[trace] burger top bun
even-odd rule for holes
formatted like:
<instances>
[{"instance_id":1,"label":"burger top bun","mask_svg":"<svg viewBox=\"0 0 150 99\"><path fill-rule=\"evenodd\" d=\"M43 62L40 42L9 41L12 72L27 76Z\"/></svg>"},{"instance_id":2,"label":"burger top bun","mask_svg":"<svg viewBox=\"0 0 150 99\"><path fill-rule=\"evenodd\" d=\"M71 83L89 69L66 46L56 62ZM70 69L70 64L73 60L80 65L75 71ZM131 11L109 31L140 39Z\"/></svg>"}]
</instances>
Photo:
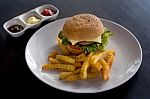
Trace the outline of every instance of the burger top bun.
<instances>
[{"instance_id":1,"label":"burger top bun","mask_svg":"<svg viewBox=\"0 0 150 99\"><path fill-rule=\"evenodd\" d=\"M76 40L80 40L84 41L96 38L99 36L102 36L100 35L104 32L104 28L102 23L100 19L94 15L92 14L77 14L79 15L75 15L69 18L64 24L63 28L63 32L64 36L65 36L69 39Z\"/></svg>"}]
</instances>

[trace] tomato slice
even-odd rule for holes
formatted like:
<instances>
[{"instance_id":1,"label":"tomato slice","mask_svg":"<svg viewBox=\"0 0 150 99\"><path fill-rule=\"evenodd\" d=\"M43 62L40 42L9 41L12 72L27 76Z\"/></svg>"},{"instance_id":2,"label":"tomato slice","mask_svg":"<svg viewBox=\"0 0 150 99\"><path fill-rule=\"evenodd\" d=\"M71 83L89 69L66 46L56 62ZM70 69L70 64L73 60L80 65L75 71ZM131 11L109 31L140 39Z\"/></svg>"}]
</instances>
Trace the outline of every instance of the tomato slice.
<instances>
[{"instance_id":1,"label":"tomato slice","mask_svg":"<svg viewBox=\"0 0 150 99\"><path fill-rule=\"evenodd\" d=\"M75 54L79 54L83 52L84 51L80 48L72 45L68 45L67 48L71 53Z\"/></svg>"},{"instance_id":2,"label":"tomato slice","mask_svg":"<svg viewBox=\"0 0 150 99\"><path fill-rule=\"evenodd\" d=\"M70 47L77 50L81 50L81 48L71 45L68 46Z\"/></svg>"}]
</instances>

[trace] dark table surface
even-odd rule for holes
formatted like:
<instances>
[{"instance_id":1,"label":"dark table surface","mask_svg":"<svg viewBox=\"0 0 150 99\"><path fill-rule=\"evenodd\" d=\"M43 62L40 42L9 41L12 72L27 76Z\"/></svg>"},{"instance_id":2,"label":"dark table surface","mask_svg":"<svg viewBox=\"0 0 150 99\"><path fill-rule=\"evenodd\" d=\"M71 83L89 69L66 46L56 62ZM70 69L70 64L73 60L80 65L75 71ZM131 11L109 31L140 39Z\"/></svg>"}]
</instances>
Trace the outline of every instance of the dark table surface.
<instances>
[{"instance_id":1,"label":"dark table surface","mask_svg":"<svg viewBox=\"0 0 150 99\"><path fill-rule=\"evenodd\" d=\"M74 15L75 14L83 12L92 13L98 16L118 23L122 25L131 31L137 38L142 45L143 53L143 60L140 68L136 75L128 81L122 85L118 87L108 91L100 93L92 94L80 94L80 95L85 97L88 96L90 97L97 96L100 98L104 98L129 99L150 99L150 78L149 74L150 70L150 16L150 0L63 0L6 0L0 0L0 13L1 11L0 18L0 57L0 89L5 93L9 93L16 92L17 94L12 94L17 96L18 92L21 94L31 95L35 92L34 96L46 96L50 97L53 96L57 97L58 96L62 96L66 95L78 97L79 94L70 93L59 90L49 86L41 81L32 74L27 65L25 59L25 48L27 43L29 39L39 28L33 30L29 29L24 35L18 38L14 38L7 34L7 32L3 29L2 25L8 20L14 17L34 8L41 5L48 3L55 5L59 10L60 8L60 13L57 19L58 19ZM42 27L49 22L45 22L39 27ZM26 93L22 93L23 90ZM2 90L5 89L6 91Z\"/></svg>"}]
</instances>

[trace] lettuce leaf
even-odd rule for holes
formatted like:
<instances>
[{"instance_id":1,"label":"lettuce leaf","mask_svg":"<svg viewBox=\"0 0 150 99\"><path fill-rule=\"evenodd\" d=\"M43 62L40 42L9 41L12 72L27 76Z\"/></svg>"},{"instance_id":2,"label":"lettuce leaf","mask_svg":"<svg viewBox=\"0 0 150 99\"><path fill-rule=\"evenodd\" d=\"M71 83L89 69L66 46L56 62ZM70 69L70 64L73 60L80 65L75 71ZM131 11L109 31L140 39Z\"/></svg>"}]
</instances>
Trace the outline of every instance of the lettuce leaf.
<instances>
[{"instance_id":1,"label":"lettuce leaf","mask_svg":"<svg viewBox=\"0 0 150 99\"><path fill-rule=\"evenodd\" d=\"M62 40L62 44L67 45L72 43L67 39L69 38L66 38L63 34L61 30L58 35L58 37Z\"/></svg>"},{"instance_id":2,"label":"lettuce leaf","mask_svg":"<svg viewBox=\"0 0 150 99\"><path fill-rule=\"evenodd\" d=\"M82 48L85 52L86 53L94 52L99 51L104 51L106 46L108 45L110 37L115 33L110 32L109 30L105 28L104 34L103 32L101 39L103 40L101 41L103 42L99 43L96 42L89 45L82 46Z\"/></svg>"},{"instance_id":3,"label":"lettuce leaf","mask_svg":"<svg viewBox=\"0 0 150 99\"><path fill-rule=\"evenodd\" d=\"M96 43L92 43L94 44L86 45L82 46L82 48L85 52L86 53L94 52L97 51L98 48Z\"/></svg>"},{"instance_id":4,"label":"lettuce leaf","mask_svg":"<svg viewBox=\"0 0 150 99\"><path fill-rule=\"evenodd\" d=\"M105 28L104 34L103 32L101 39L102 39L102 42L101 42L104 47L108 45L110 37L115 33L110 32L109 30Z\"/></svg>"}]
</instances>

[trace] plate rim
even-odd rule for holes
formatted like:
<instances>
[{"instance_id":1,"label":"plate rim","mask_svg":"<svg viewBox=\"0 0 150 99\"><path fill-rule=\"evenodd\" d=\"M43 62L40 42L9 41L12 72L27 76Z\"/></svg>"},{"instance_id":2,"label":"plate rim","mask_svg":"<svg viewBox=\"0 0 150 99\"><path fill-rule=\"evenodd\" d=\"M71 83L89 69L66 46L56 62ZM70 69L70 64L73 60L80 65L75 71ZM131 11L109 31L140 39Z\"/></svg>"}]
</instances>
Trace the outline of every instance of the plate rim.
<instances>
[{"instance_id":1,"label":"plate rim","mask_svg":"<svg viewBox=\"0 0 150 99\"><path fill-rule=\"evenodd\" d=\"M58 86L53 85L49 83L49 82L45 80L37 74L31 69L31 65L30 67L29 64L27 60L27 49L29 42L32 38L33 37L41 30L50 24L52 24L56 22L57 21L65 20L69 18L70 17L65 17L67 18L62 18L47 24L47 25L44 26L40 28L31 36L26 45L25 50L25 58L27 65L30 70L39 80L43 82L49 86L62 91L74 93L95 93L104 92L110 90L111 90L118 87L122 85L131 79L137 72L141 66L143 59L143 51L141 45L139 41L133 33L128 30L128 29L121 25L115 22L102 18L99 19L106 21L110 23L112 23L122 28L128 32L135 40L139 48L140 52L140 62L135 72L131 75L123 80L121 83L117 84L114 86L110 88L104 90L98 91L100 90L92 91L85 91L87 92L83 91L79 91L79 92L72 90L66 89L61 87L61 88Z\"/></svg>"}]
</instances>

